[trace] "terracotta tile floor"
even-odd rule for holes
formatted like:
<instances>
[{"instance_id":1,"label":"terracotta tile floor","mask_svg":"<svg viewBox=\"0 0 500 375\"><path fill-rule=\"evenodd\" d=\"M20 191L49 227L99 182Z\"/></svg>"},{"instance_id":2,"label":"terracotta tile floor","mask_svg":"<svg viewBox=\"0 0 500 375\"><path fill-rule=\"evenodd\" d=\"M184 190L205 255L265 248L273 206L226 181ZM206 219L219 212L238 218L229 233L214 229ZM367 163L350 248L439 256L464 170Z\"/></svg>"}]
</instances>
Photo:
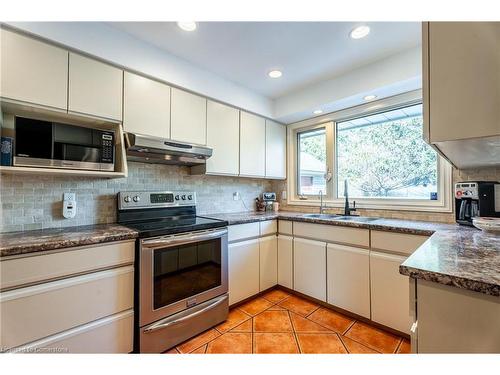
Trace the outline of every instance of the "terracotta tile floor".
<instances>
[{"instance_id":1,"label":"terracotta tile floor","mask_svg":"<svg viewBox=\"0 0 500 375\"><path fill-rule=\"evenodd\" d=\"M225 322L193 338L166 352L170 354L187 353L197 354L210 353L228 354L233 353L243 354L258 353L354 353L410 353L410 345L408 340L391 334L296 296L287 293L279 289L275 289L244 304L230 310L228 318Z\"/></svg>"}]
</instances>

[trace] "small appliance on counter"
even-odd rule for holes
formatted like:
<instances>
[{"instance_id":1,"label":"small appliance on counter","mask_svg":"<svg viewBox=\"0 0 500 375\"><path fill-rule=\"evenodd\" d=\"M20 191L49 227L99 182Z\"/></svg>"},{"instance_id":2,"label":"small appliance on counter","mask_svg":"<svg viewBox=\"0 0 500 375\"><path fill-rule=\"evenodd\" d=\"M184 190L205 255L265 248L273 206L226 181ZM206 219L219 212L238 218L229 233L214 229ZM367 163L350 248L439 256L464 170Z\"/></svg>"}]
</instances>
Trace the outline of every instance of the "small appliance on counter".
<instances>
[{"instance_id":1,"label":"small appliance on counter","mask_svg":"<svg viewBox=\"0 0 500 375\"><path fill-rule=\"evenodd\" d=\"M456 222L460 224L472 226L474 218L481 217L500 217L500 183L493 181L472 181L468 182L459 182L455 184L455 210Z\"/></svg>"},{"instance_id":2,"label":"small appliance on counter","mask_svg":"<svg viewBox=\"0 0 500 375\"><path fill-rule=\"evenodd\" d=\"M13 162L13 166L32 167L43 167L65 169L76 169L102 171L115 171L115 135L113 131L97 129L15 116L15 142Z\"/></svg>"},{"instance_id":3,"label":"small appliance on counter","mask_svg":"<svg viewBox=\"0 0 500 375\"><path fill-rule=\"evenodd\" d=\"M477 228L482 230L486 232L496 233L500 233L500 218L484 217L475 217L477 218L473 218L473 225Z\"/></svg>"},{"instance_id":4,"label":"small appliance on counter","mask_svg":"<svg viewBox=\"0 0 500 375\"><path fill-rule=\"evenodd\" d=\"M262 193L262 200L264 203L264 211L273 211L273 203L276 202L276 193L272 192L266 192Z\"/></svg>"}]
</instances>

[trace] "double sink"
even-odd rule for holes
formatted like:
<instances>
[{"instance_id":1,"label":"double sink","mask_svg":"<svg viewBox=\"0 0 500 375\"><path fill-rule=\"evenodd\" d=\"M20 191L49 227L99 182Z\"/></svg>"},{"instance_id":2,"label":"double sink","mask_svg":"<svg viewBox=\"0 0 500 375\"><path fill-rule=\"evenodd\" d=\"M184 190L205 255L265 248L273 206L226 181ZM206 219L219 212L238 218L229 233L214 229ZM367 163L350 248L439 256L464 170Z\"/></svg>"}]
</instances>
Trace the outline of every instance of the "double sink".
<instances>
[{"instance_id":1,"label":"double sink","mask_svg":"<svg viewBox=\"0 0 500 375\"><path fill-rule=\"evenodd\" d=\"M371 222L376 220L379 218L360 216L349 216L334 214L307 214L303 216L308 218L325 219L329 219L346 221L367 222Z\"/></svg>"}]
</instances>

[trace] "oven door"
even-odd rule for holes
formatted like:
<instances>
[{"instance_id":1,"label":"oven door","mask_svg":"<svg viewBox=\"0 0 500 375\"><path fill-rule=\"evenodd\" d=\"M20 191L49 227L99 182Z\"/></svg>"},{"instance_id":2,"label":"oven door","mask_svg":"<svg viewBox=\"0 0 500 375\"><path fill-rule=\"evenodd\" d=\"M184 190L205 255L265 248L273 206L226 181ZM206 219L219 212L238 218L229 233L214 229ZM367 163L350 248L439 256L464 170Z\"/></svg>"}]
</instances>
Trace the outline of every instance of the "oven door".
<instances>
[{"instance_id":1,"label":"oven door","mask_svg":"<svg viewBox=\"0 0 500 375\"><path fill-rule=\"evenodd\" d=\"M199 231L169 236L141 240L140 247L140 285L139 293L140 305L139 318L141 327L165 317L192 307L228 292L228 259L227 228Z\"/></svg>"}]
</instances>

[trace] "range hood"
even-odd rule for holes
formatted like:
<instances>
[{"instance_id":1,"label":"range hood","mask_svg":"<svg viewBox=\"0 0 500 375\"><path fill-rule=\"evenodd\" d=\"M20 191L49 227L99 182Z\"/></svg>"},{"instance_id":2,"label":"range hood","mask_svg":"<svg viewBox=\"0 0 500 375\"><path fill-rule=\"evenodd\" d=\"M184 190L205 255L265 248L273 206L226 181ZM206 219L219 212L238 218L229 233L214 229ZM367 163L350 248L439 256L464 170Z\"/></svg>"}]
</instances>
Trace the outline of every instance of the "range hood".
<instances>
[{"instance_id":1,"label":"range hood","mask_svg":"<svg viewBox=\"0 0 500 375\"><path fill-rule=\"evenodd\" d=\"M176 165L195 166L205 164L206 160L212 155L212 149L205 146L176 142L162 138L131 133L125 133L125 143L128 160L133 161L149 163L172 164Z\"/></svg>"}]
</instances>

